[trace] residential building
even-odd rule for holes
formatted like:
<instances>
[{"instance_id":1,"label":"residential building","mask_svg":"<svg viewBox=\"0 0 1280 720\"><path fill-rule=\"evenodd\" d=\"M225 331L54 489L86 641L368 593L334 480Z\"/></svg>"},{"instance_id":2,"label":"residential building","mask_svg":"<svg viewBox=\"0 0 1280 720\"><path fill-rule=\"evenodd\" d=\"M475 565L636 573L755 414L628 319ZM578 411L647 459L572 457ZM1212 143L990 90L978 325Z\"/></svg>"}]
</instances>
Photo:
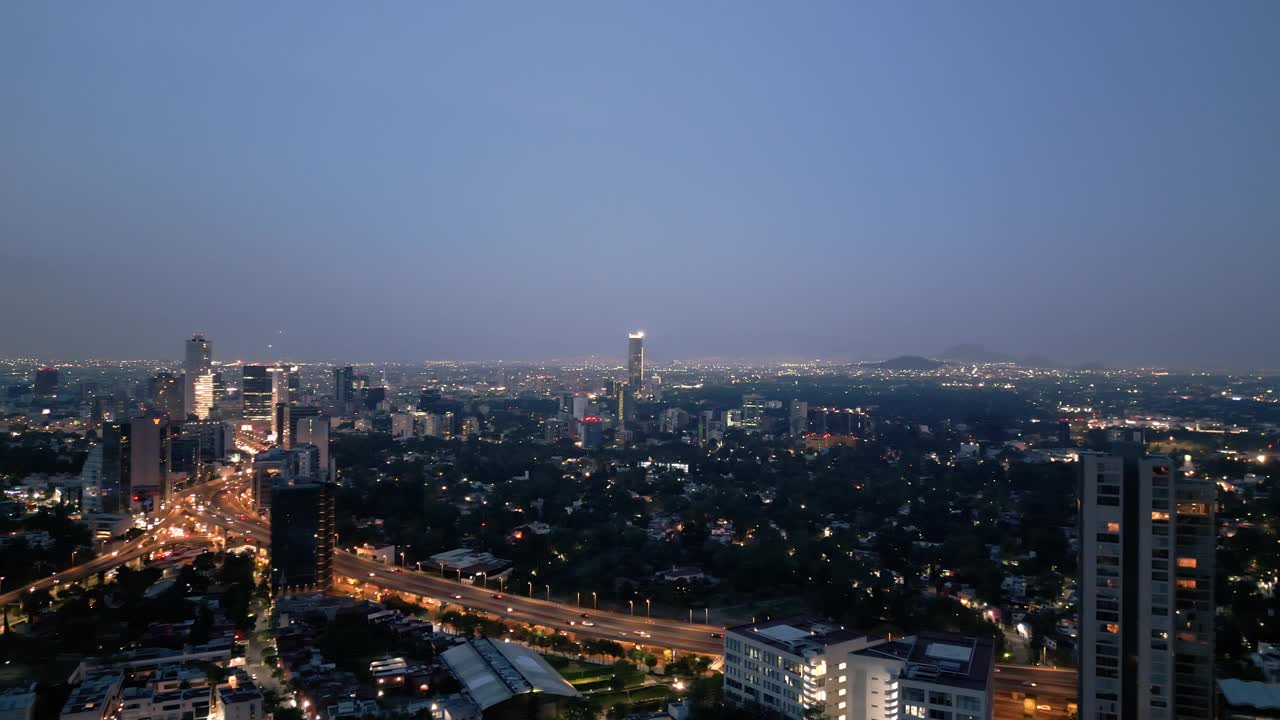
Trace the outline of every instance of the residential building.
<instances>
[{"instance_id":1,"label":"residential building","mask_svg":"<svg viewBox=\"0 0 1280 720\"><path fill-rule=\"evenodd\" d=\"M1080 670L1079 715L1082 720L1117 720L1141 717L1156 720L1212 717L1214 709L1213 659L1214 649L1215 486L1211 482L1183 476L1168 456L1144 455L1140 435L1114 445L1112 454L1080 453Z\"/></svg>"},{"instance_id":2,"label":"residential building","mask_svg":"<svg viewBox=\"0 0 1280 720\"><path fill-rule=\"evenodd\" d=\"M994 640L946 633L923 633L891 641L820 620L798 617L745 625L725 630L724 689L726 701L739 705L759 705L790 720L803 720L815 713L831 720L895 720L900 717L943 718L950 720L974 720L992 718L991 686L994 669Z\"/></svg>"},{"instance_id":3,"label":"residential building","mask_svg":"<svg viewBox=\"0 0 1280 720\"><path fill-rule=\"evenodd\" d=\"M151 377L149 384L149 392L152 408L164 413L177 420L185 419L184 398L185 376L175 375L170 372L158 372Z\"/></svg>"}]
</instances>

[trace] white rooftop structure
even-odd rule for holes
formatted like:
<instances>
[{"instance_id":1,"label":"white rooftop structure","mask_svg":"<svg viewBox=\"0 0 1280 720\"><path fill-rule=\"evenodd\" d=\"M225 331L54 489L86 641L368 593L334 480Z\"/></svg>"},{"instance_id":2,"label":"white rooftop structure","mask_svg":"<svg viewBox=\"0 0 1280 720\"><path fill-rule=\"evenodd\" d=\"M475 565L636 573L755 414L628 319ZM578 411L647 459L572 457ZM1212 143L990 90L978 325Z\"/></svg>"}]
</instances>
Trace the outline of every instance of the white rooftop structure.
<instances>
[{"instance_id":1,"label":"white rooftop structure","mask_svg":"<svg viewBox=\"0 0 1280 720\"><path fill-rule=\"evenodd\" d=\"M446 650L441 656L451 672L463 686L467 693L482 711L518 695L528 693L542 693L571 697L576 697L579 693L536 653L520 645L486 639L470 639L465 643Z\"/></svg>"}]
</instances>

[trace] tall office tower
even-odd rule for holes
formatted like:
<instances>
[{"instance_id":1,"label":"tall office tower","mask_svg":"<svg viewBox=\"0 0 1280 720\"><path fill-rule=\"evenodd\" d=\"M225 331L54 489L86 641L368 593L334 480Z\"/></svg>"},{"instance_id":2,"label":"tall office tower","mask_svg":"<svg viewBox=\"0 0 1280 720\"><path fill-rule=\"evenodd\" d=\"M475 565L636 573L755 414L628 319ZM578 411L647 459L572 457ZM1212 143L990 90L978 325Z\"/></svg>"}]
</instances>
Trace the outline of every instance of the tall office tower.
<instances>
[{"instance_id":1,"label":"tall office tower","mask_svg":"<svg viewBox=\"0 0 1280 720\"><path fill-rule=\"evenodd\" d=\"M183 398L183 407L188 410L195 407L195 381L201 375L207 372L211 372L211 344L202 334L196 334L185 342L185 349L184 368L185 376Z\"/></svg>"},{"instance_id":2,"label":"tall office tower","mask_svg":"<svg viewBox=\"0 0 1280 720\"><path fill-rule=\"evenodd\" d=\"M274 593L296 590L327 590L332 580L332 569L336 528L334 514L334 493L328 483L283 480L276 483L271 489L271 585Z\"/></svg>"},{"instance_id":3,"label":"tall office tower","mask_svg":"<svg viewBox=\"0 0 1280 720\"><path fill-rule=\"evenodd\" d=\"M589 414L588 410L590 401L587 396L575 395L572 400L572 416L574 419L581 420Z\"/></svg>"},{"instance_id":4,"label":"tall office tower","mask_svg":"<svg viewBox=\"0 0 1280 720\"><path fill-rule=\"evenodd\" d=\"M104 512L101 502L102 497L103 463L104 448L102 442L92 446L88 453L80 475L82 488L82 508L89 512Z\"/></svg>"},{"instance_id":5,"label":"tall office tower","mask_svg":"<svg viewBox=\"0 0 1280 720\"><path fill-rule=\"evenodd\" d=\"M190 413L200 420L208 419L211 415L215 404L215 395L214 376L212 372L206 372L195 378L194 389L194 399L195 405L190 409Z\"/></svg>"},{"instance_id":6,"label":"tall office tower","mask_svg":"<svg viewBox=\"0 0 1280 720\"><path fill-rule=\"evenodd\" d=\"M272 431L275 437L276 443L281 447L287 449L291 448L293 443L290 416L290 406L285 402L280 402L275 404L274 409Z\"/></svg>"},{"instance_id":7,"label":"tall office tower","mask_svg":"<svg viewBox=\"0 0 1280 720\"><path fill-rule=\"evenodd\" d=\"M250 422L266 423L272 421L272 404L273 390L272 381L273 373L269 372L269 368L261 365L246 365L242 367L243 375L241 389L242 411L243 419Z\"/></svg>"},{"instance_id":8,"label":"tall office tower","mask_svg":"<svg viewBox=\"0 0 1280 720\"><path fill-rule=\"evenodd\" d=\"M807 401L795 400L790 401L790 417L789 430L791 435L796 436L803 435L808 429L808 405Z\"/></svg>"},{"instance_id":9,"label":"tall office tower","mask_svg":"<svg viewBox=\"0 0 1280 720\"><path fill-rule=\"evenodd\" d=\"M318 449L318 456L317 463L320 469L319 479L329 480L329 419L323 415L298 418L294 442L298 445L312 445Z\"/></svg>"},{"instance_id":10,"label":"tall office tower","mask_svg":"<svg viewBox=\"0 0 1280 720\"><path fill-rule=\"evenodd\" d=\"M1083 720L1173 719L1213 717L1214 601L1215 535L1214 520L1215 487L1211 482L1182 476L1168 457L1143 454L1140 435L1134 440L1115 444L1112 454L1085 453L1080 456L1080 624L1079 717Z\"/></svg>"},{"instance_id":11,"label":"tall office tower","mask_svg":"<svg viewBox=\"0 0 1280 720\"><path fill-rule=\"evenodd\" d=\"M167 414L172 418L179 420L185 419L184 404L184 389L185 377L177 376L170 372L158 372L150 379L150 396L154 408Z\"/></svg>"},{"instance_id":12,"label":"tall office tower","mask_svg":"<svg viewBox=\"0 0 1280 720\"><path fill-rule=\"evenodd\" d=\"M131 487L131 422L109 421L102 425L102 468L98 490L98 505L101 512L108 513L128 513L130 509Z\"/></svg>"},{"instance_id":13,"label":"tall office tower","mask_svg":"<svg viewBox=\"0 0 1280 720\"><path fill-rule=\"evenodd\" d=\"M43 367L36 370L34 381L33 394L37 397L49 397L55 395L59 384L59 373L57 369L49 367Z\"/></svg>"},{"instance_id":14,"label":"tall office tower","mask_svg":"<svg viewBox=\"0 0 1280 720\"><path fill-rule=\"evenodd\" d=\"M132 501L136 507L148 512L159 509L160 501L169 499L169 474L171 467L171 435L168 418L155 415L131 418L130 423L130 489Z\"/></svg>"},{"instance_id":15,"label":"tall office tower","mask_svg":"<svg viewBox=\"0 0 1280 720\"><path fill-rule=\"evenodd\" d=\"M278 404L283 403L288 403L290 396L288 385L288 369L282 366L276 365L267 368L271 379L271 390L272 394L271 403L273 407Z\"/></svg>"},{"instance_id":16,"label":"tall office tower","mask_svg":"<svg viewBox=\"0 0 1280 720\"><path fill-rule=\"evenodd\" d=\"M634 419L635 412L634 403L634 394L631 387L625 384L621 384L616 387L617 399L617 414L619 421L621 427L625 427L626 423Z\"/></svg>"},{"instance_id":17,"label":"tall office tower","mask_svg":"<svg viewBox=\"0 0 1280 720\"><path fill-rule=\"evenodd\" d=\"M760 428L763 422L765 409L765 399L762 395L754 394L744 394L742 397L742 426L749 428L756 429Z\"/></svg>"},{"instance_id":18,"label":"tall office tower","mask_svg":"<svg viewBox=\"0 0 1280 720\"><path fill-rule=\"evenodd\" d=\"M643 331L628 334L628 376L627 383L637 395L641 392L644 380L644 335Z\"/></svg>"},{"instance_id":19,"label":"tall office tower","mask_svg":"<svg viewBox=\"0 0 1280 720\"><path fill-rule=\"evenodd\" d=\"M335 405L341 413L348 412L348 407L353 401L354 372L352 366L333 368L334 382L334 393Z\"/></svg>"},{"instance_id":20,"label":"tall office tower","mask_svg":"<svg viewBox=\"0 0 1280 720\"><path fill-rule=\"evenodd\" d=\"M296 365L291 365L286 368L287 378L287 385L290 399L292 400L300 396L301 390L300 366Z\"/></svg>"}]
</instances>

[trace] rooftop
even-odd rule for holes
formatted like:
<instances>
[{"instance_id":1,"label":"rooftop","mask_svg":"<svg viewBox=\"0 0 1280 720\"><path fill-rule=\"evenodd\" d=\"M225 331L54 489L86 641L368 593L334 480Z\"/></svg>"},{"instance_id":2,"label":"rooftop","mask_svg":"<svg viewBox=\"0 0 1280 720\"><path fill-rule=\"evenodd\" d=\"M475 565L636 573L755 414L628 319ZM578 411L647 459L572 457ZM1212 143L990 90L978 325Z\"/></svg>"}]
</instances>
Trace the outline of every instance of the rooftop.
<instances>
[{"instance_id":1,"label":"rooftop","mask_svg":"<svg viewBox=\"0 0 1280 720\"><path fill-rule=\"evenodd\" d=\"M1234 707L1246 707L1258 710L1280 710L1280 684L1275 684L1253 681L1246 681L1235 679L1223 679L1217 681L1218 688L1223 698L1228 705Z\"/></svg>"},{"instance_id":2,"label":"rooftop","mask_svg":"<svg viewBox=\"0 0 1280 720\"><path fill-rule=\"evenodd\" d=\"M862 655L896 658L906 663L905 678L966 689L981 690L988 686L994 662L994 641L989 638L939 632L921 632L916 635L881 644L857 652Z\"/></svg>"},{"instance_id":3,"label":"rooftop","mask_svg":"<svg viewBox=\"0 0 1280 720\"><path fill-rule=\"evenodd\" d=\"M483 710L523 693L544 693L572 697L579 693L536 653L522 646L485 639L471 639L444 652L441 656L451 672L464 687L475 703Z\"/></svg>"},{"instance_id":4,"label":"rooftop","mask_svg":"<svg viewBox=\"0 0 1280 720\"><path fill-rule=\"evenodd\" d=\"M827 647L861 638L869 642L877 642L879 638L820 619L805 617L794 617L731 627L726 631L795 655L803 655L806 651L820 652Z\"/></svg>"}]
</instances>

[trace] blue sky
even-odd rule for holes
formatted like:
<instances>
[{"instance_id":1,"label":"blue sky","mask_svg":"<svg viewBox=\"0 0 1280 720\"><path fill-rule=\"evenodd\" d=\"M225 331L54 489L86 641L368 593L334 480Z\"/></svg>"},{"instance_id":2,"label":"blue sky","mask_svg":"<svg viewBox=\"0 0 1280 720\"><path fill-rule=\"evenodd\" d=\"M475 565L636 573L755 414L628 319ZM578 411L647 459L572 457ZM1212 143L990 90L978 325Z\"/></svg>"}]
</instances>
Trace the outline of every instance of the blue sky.
<instances>
[{"instance_id":1,"label":"blue sky","mask_svg":"<svg viewBox=\"0 0 1280 720\"><path fill-rule=\"evenodd\" d=\"M0 355L176 357L193 329L208 332L220 357L365 359L622 357L627 330L645 328L657 358L879 357L900 353L935 353L961 341L1071 362L1277 368L1276 285L1280 240L1280 5L1268 2L1196 3L455 3L86 3L9 3L0 9L0 298L9 309L0 325Z\"/></svg>"}]
</instances>

